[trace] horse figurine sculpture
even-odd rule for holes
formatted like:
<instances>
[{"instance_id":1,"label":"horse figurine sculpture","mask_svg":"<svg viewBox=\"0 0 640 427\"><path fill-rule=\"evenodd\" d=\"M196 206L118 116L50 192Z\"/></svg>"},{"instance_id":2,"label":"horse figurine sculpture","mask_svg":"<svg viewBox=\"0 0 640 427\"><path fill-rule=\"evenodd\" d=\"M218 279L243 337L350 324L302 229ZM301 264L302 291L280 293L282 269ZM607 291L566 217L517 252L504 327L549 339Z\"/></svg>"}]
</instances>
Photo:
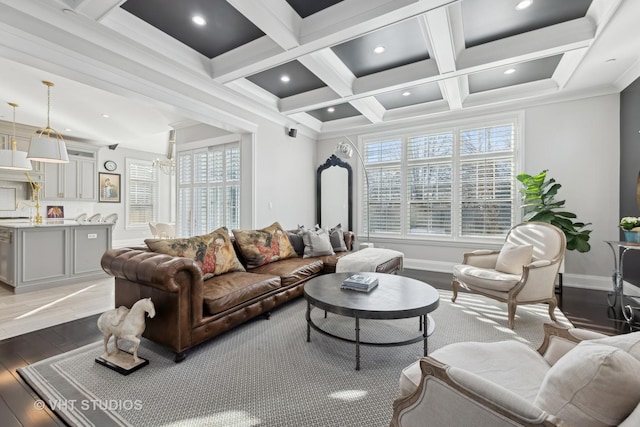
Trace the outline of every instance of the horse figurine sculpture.
<instances>
[{"instance_id":1,"label":"horse figurine sculpture","mask_svg":"<svg viewBox=\"0 0 640 427\"><path fill-rule=\"evenodd\" d=\"M133 343L133 359L136 364L142 360L138 358L138 349L140 342L140 337L145 329L145 315L147 312L150 318L155 317L155 308L153 303L150 298L138 300L130 309L123 306L103 313L98 319L97 324L104 337L104 353L102 357L104 359L112 355L108 350L108 342L112 335L114 336L115 350L113 354L119 353L118 342L119 338Z\"/></svg>"}]
</instances>

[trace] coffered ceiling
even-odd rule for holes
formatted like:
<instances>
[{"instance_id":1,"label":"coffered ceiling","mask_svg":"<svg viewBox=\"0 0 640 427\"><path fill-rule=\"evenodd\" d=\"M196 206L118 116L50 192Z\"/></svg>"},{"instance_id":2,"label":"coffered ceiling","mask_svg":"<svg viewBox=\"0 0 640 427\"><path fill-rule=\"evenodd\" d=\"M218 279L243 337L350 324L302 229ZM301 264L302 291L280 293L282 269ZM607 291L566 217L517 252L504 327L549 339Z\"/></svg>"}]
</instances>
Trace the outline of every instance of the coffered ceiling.
<instances>
[{"instance_id":1,"label":"coffered ceiling","mask_svg":"<svg viewBox=\"0 0 640 427\"><path fill-rule=\"evenodd\" d=\"M81 21L83 31L96 31L123 47L123 53L134 49L145 54L128 59L144 65L162 64L196 76L201 90L223 94L226 98L261 111L291 126L301 126L313 135L338 132L421 117L434 117L496 105L570 98L618 92L640 75L640 29L633 17L640 16L640 0L534 0L523 9L521 0L70 0L54 1L70 20ZM38 7L4 0L0 2L35 17ZM65 18L58 17L50 25L61 26ZM179 79L165 84L177 90Z\"/></svg>"}]
</instances>

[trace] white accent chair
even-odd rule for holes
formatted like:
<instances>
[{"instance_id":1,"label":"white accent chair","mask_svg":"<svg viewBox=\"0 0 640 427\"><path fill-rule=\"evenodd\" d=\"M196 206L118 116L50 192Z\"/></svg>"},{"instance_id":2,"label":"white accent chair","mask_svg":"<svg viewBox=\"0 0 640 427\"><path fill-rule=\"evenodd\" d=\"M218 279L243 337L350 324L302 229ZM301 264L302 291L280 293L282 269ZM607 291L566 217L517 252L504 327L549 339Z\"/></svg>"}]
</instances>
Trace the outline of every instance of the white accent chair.
<instances>
[{"instance_id":1,"label":"white accent chair","mask_svg":"<svg viewBox=\"0 0 640 427\"><path fill-rule=\"evenodd\" d=\"M453 293L452 300L455 304L459 286L508 304L508 325L510 329L514 328L516 308L518 304L532 304L544 302L549 303L549 316L555 322L554 311L557 305L555 294L555 280L566 251L566 238L563 232L557 227L549 224L537 222L527 222L515 226L511 229L501 250L477 250L470 253L465 253L463 263L454 266L452 283Z\"/></svg>"},{"instance_id":2,"label":"white accent chair","mask_svg":"<svg viewBox=\"0 0 640 427\"><path fill-rule=\"evenodd\" d=\"M158 236L163 239L170 239L175 237L176 233L175 225L166 223L156 223L155 226L156 231Z\"/></svg>"},{"instance_id":3,"label":"white accent chair","mask_svg":"<svg viewBox=\"0 0 640 427\"><path fill-rule=\"evenodd\" d=\"M441 348L404 369L400 378L400 397L393 404L392 427L449 426L498 427L505 426L605 426L616 425L627 427L640 426L640 332L608 337L598 333L580 329L567 329L545 323L545 340L537 352L515 340L489 343L467 342L454 343Z\"/></svg>"}]
</instances>

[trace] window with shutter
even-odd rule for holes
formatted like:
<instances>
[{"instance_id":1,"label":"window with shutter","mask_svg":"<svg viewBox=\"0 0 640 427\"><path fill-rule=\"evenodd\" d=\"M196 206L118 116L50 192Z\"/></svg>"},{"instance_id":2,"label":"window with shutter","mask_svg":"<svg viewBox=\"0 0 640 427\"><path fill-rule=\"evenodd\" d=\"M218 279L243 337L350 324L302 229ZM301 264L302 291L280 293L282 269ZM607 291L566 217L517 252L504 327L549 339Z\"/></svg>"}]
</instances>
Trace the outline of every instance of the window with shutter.
<instances>
[{"instance_id":1,"label":"window with shutter","mask_svg":"<svg viewBox=\"0 0 640 427\"><path fill-rule=\"evenodd\" d=\"M454 126L434 132L417 130L409 134L382 138L370 137L364 138L362 148L370 187L368 191L364 179L360 187L365 201L361 211L362 234L367 232L367 209L370 209L371 234L381 236L453 239L504 236L513 225L516 218L516 126L517 119L511 116L508 120L480 126Z\"/></svg>"},{"instance_id":2,"label":"window with shutter","mask_svg":"<svg viewBox=\"0 0 640 427\"><path fill-rule=\"evenodd\" d=\"M183 236L206 234L224 225L230 229L239 228L240 210L240 182L241 178L240 159L240 150L238 142L199 149L180 152L178 158L178 209L180 213L179 224L179 230Z\"/></svg>"},{"instance_id":3,"label":"window with shutter","mask_svg":"<svg viewBox=\"0 0 640 427\"><path fill-rule=\"evenodd\" d=\"M149 222L154 222L156 218L156 208L157 192L156 171L151 162L141 160L127 159L126 164L127 180L126 178L127 190L127 226L136 227L146 227Z\"/></svg>"}]
</instances>

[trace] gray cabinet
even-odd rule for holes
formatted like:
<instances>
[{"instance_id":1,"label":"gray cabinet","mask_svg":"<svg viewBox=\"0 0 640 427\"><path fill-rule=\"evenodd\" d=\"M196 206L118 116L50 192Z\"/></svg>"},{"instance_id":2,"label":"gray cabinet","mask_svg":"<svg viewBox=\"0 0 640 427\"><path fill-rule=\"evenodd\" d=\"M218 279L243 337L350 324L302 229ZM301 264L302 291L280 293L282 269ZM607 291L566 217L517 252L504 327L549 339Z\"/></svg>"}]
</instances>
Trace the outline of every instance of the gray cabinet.
<instances>
[{"instance_id":1,"label":"gray cabinet","mask_svg":"<svg viewBox=\"0 0 640 427\"><path fill-rule=\"evenodd\" d=\"M92 280L107 277L100 264L103 253L111 248L112 224L95 224L93 225L53 225L9 227L0 227L0 281L13 287L15 293Z\"/></svg>"},{"instance_id":2,"label":"gray cabinet","mask_svg":"<svg viewBox=\"0 0 640 427\"><path fill-rule=\"evenodd\" d=\"M57 163L46 163L44 167L44 189L42 198L48 200L68 200L97 201L97 150L90 147L85 147L78 149L68 145L67 149L69 156L69 163L55 164Z\"/></svg>"}]
</instances>

